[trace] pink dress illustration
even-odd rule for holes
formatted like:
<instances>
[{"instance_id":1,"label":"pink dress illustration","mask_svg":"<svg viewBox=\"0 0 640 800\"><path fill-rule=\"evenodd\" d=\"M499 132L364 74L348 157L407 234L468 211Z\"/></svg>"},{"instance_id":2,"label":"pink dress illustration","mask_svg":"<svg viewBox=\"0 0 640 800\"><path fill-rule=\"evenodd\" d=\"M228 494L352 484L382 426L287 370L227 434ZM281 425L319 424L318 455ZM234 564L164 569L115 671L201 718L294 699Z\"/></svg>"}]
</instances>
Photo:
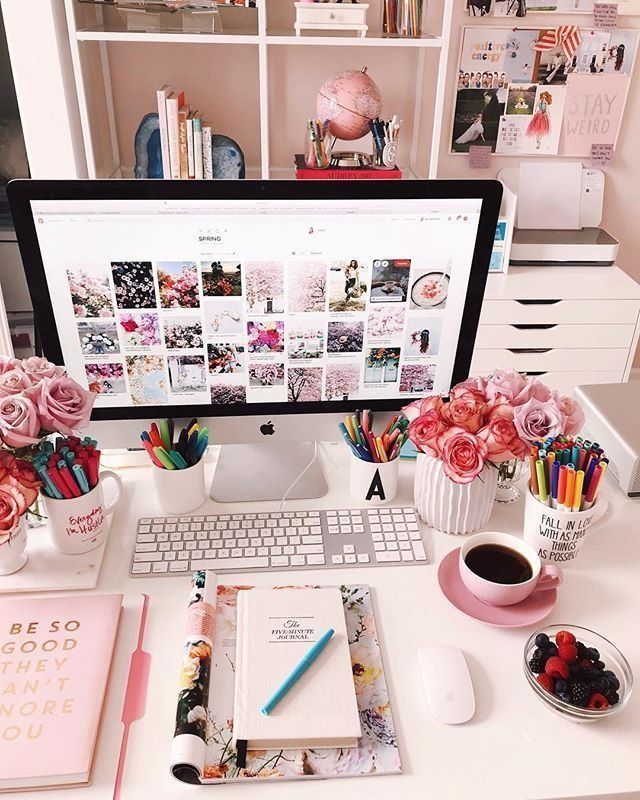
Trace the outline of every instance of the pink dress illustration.
<instances>
[{"instance_id":1,"label":"pink dress illustration","mask_svg":"<svg viewBox=\"0 0 640 800\"><path fill-rule=\"evenodd\" d=\"M552 103L552 95L548 92L542 92L535 112L527 127L526 132L526 137L535 137L536 141L536 149L540 149L542 140L546 136L550 133L551 126L548 112L548 108Z\"/></svg>"}]
</instances>

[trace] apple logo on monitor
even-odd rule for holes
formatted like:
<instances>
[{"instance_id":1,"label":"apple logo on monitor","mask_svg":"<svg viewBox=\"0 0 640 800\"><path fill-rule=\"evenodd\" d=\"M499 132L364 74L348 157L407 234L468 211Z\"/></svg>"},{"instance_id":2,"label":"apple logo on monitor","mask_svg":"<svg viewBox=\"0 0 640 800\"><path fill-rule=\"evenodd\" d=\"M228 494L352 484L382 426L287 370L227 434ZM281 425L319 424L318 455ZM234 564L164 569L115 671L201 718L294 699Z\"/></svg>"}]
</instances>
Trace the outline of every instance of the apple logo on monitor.
<instances>
[{"instance_id":1,"label":"apple logo on monitor","mask_svg":"<svg viewBox=\"0 0 640 800\"><path fill-rule=\"evenodd\" d=\"M263 435L268 436L273 435L275 431L273 423L270 421L263 423L260 427L260 431Z\"/></svg>"}]
</instances>

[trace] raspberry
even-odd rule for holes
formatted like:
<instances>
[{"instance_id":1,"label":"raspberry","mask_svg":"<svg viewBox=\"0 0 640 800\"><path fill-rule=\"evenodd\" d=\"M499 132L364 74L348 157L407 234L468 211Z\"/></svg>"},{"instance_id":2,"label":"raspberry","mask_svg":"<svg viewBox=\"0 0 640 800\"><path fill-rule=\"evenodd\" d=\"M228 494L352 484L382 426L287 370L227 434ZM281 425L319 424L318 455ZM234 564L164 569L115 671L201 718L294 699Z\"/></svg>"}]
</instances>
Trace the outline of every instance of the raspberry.
<instances>
[{"instance_id":1,"label":"raspberry","mask_svg":"<svg viewBox=\"0 0 640 800\"><path fill-rule=\"evenodd\" d=\"M567 643L565 644L560 644L558 647L558 655L564 662L571 663L577 660L578 654L577 649L574 644Z\"/></svg>"},{"instance_id":2,"label":"raspberry","mask_svg":"<svg viewBox=\"0 0 640 800\"><path fill-rule=\"evenodd\" d=\"M569 631L561 630L556 635L555 639L558 646L565 644L575 644L577 638L571 633Z\"/></svg>"},{"instance_id":3,"label":"raspberry","mask_svg":"<svg viewBox=\"0 0 640 800\"><path fill-rule=\"evenodd\" d=\"M601 710L609 707L609 703L607 699L602 694L596 693L589 698L587 707L591 709Z\"/></svg>"},{"instance_id":4,"label":"raspberry","mask_svg":"<svg viewBox=\"0 0 640 800\"><path fill-rule=\"evenodd\" d=\"M570 686L570 693L571 703L576 706L585 708L592 694L591 690L584 684L576 683Z\"/></svg>"},{"instance_id":5,"label":"raspberry","mask_svg":"<svg viewBox=\"0 0 640 800\"><path fill-rule=\"evenodd\" d=\"M545 666L545 673L551 677L567 679L569 676L569 668L566 662L556 656L549 658Z\"/></svg>"},{"instance_id":6,"label":"raspberry","mask_svg":"<svg viewBox=\"0 0 640 800\"><path fill-rule=\"evenodd\" d=\"M545 673L541 673L536 677L536 681L549 693L553 694L554 688L554 682L552 677Z\"/></svg>"}]
</instances>

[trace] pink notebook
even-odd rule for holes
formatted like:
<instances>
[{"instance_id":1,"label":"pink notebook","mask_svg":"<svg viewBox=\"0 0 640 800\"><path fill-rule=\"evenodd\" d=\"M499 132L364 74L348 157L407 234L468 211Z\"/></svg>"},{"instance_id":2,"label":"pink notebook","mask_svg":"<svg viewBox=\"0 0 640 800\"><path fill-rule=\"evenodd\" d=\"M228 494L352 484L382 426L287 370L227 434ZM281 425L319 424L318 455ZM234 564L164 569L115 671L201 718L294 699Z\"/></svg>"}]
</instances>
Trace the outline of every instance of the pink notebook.
<instances>
[{"instance_id":1,"label":"pink notebook","mask_svg":"<svg viewBox=\"0 0 640 800\"><path fill-rule=\"evenodd\" d=\"M8 598L0 600L0 790L39 788L88 783L114 648L123 596L119 594L107 595L84 595L20 599Z\"/></svg>"}]
</instances>

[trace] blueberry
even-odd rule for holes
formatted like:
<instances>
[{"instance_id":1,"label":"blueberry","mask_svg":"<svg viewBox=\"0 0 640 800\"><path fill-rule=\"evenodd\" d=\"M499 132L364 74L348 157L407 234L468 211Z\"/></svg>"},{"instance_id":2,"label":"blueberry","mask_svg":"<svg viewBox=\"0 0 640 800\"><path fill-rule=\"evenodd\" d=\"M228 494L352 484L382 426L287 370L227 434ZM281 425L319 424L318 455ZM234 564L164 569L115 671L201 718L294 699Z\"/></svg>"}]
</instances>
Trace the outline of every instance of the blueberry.
<instances>
[{"instance_id":1,"label":"blueberry","mask_svg":"<svg viewBox=\"0 0 640 800\"><path fill-rule=\"evenodd\" d=\"M587 657L586 653L587 649L583 642L579 642L581 641L576 641L575 645L578 652L578 659L582 659Z\"/></svg>"},{"instance_id":2,"label":"blueberry","mask_svg":"<svg viewBox=\"0 0 640 800\"><path fill-rule=\"evenodd\" d=\"M605 664L600 660L596 660L593 665L595 669L597 669L601 671L604 670Z\"/></svg>"},{"instance_id":3,"label":"blueberry","mask_svg":"<svg viewBox=\"0 0 640 800\"><path fill-rule=\"evenodd\" d=\"M539 633L535 639L535 643L538 648L544 649L548 646L549 642L549 638L547 634L543 633Z\"/></svg>"},{"instance_id":4,"label":"blueberry","mask_svg":"<svg viewBox=\"0 0 640 800\"><path fill-rule=\"evenodd\" d=\"M596 648L590 647L586 651L586 657L592 661L597 661L601 658L599 652Z\"/></svg>"},{"instance_id":5,"label":"blueberry","mask_svg":"<svg viewBox=\"0 0 640 800\"><path fill-rule=\"evenodd\" d=\"M557 656L558 654L558 650L557 646L553 643L549 642L546 648L546 652L548 656L553 657Z\"/></svg>"},{"instance_id":6,"label":"blueberry","mask_svg":"<svg viewBox=\"0 0 640 800\"><path fill-rule=\"evenodd\" d=\"M605 670L602 674L608 681L611 688L616 691L620 688L620 683L617 677L613 671L609 670Z\"/></svg>"},{"instance_id":7,"label":"blueberry","mask_svg":"<svg viewBox=\"0 0 640 800\"><path fill-rule=\"evenodd\" d=\"M603 677L600 677L593 682L592 682L591 686L594 692L604 694L610 690L610 685L608 679Z\"/></svg>"},{"instance_id":8,"label":"blueberry","mask_svg":"<svg viewBox=\"0 0 640 800\"><path fill-rule=\"evenodd\" d=\"M616 705L619 701L619 695L617 691L609 691L605 696L607 700L611 706Z\"/></svg>"},{"instance_id":9,"label":"blueberry","mask_svg":"<svg viewBox=\"0 0 640 800\"><path fill-rule=\"evenodd\" d=\"M562 693L568 693L568 684L566 680L560 678L556 680L555 685L555 692L558 696Z\"/></svg>"},{"instance_id":10,"label":"blueberry","mask_svg":"<svg viewBox=\"0 0 640 800\"><path fill-rule=\"evenodd\" d=\"M568 690L564 692L560 692L556 691L556 697L560 700L564 702L569 703L571 702L571 698Z\"/></svg>"}]
</instances>

